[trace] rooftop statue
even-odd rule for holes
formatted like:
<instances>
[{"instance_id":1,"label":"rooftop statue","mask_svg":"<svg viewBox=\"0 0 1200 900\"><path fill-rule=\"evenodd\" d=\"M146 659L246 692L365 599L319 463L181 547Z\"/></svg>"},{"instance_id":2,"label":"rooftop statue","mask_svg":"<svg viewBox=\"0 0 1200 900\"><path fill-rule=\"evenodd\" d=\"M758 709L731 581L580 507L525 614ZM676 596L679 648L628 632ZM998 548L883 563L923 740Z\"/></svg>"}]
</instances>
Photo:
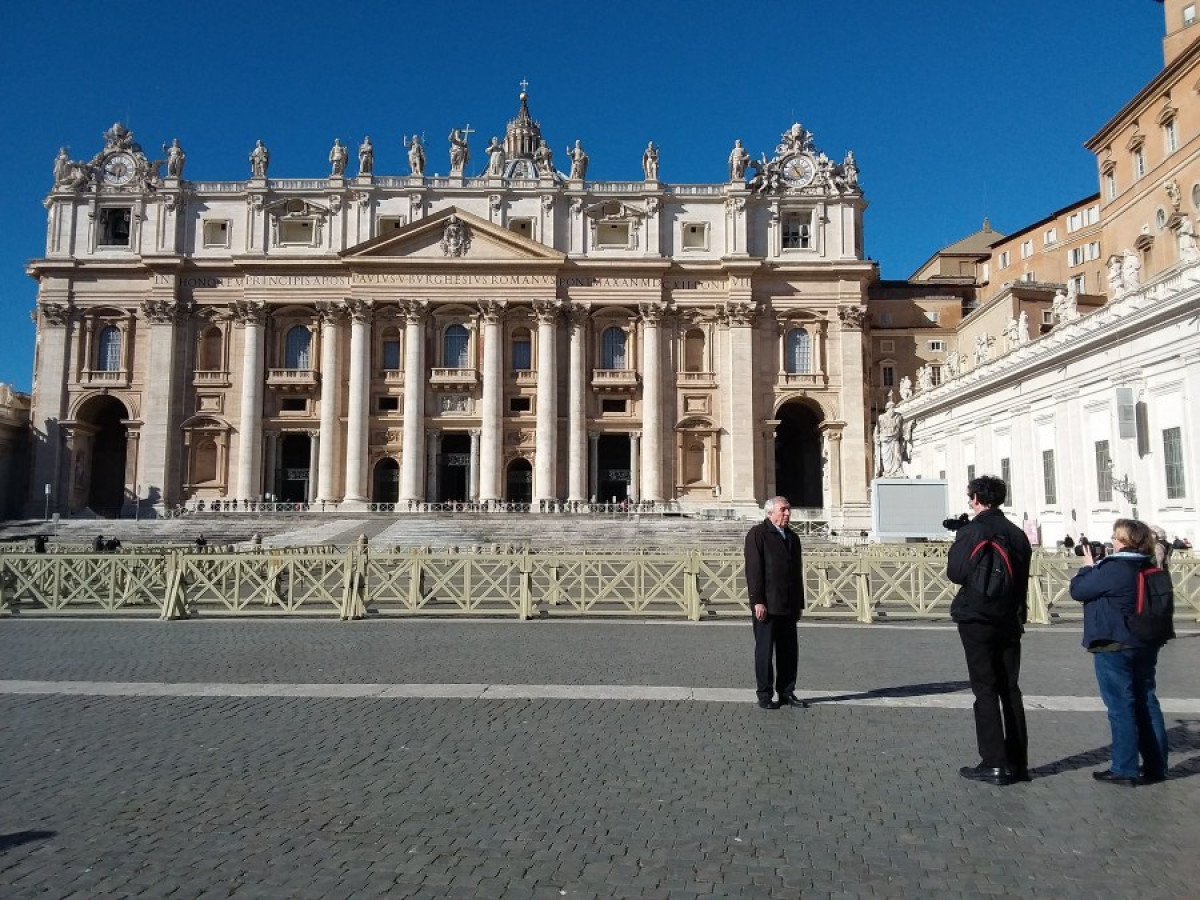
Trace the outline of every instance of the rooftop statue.
<instances>
[{"instance_id":1,"label":"rooftop statue","mask_svg":"<svg viewBox=\"0 0 1200 900\"><path fill-rule=\"evenodd\" d=\"M569 180L583 180L586 176L586 172L589 160L588 156L581 146L581 141L576 139L574 148L567 148L567 156L571 161L571 165L569 175Z\"/></svg>"},{"instance_id":2,"label":"rooftop statue","mask_svg":"<svg viewBox=\"0 0 1200 900\"><path fill-rule=\"evenodd\" d=\"M345 146L340 143L340 139L336 138L329 154L329 161L331 165L331 177L344 177L347 161L347 152Z\"/></svg>"},{"instance_id":3,"label":"rooftop statue","mask_svg":"<svg viewBox=\"0 0 1200 900\"><path fill-rule=\"evenodd\" d=\"M540 176L554 176L553 157L552 152L546 143L543 138L533 153L533 161Z\"/></svg>"},{"instance_id":4,"label":"rooftop statue","mask_svg":"<svg viewBox=\"0 0 1200 900\"><path fill-rule=\"evenodd\" d=\"M738 138L729 156L729 182L736 182L744 180L747 168L751 160L750 156L743 146L742 141Z\"/></svg>"},{"instance_id":5,"label":"rooftop statue","mask_svg":"<svg viewBox=\"0 0 1200 900\"><path fill-rule=\"evenodd\" d=\"M267 177L269 166L270 155L268 150L262 140L258 140L254 148L249 155L249 159L251 167L251 175L255 178L263 178Z\"/></svg>"},{"instance_id":6,"label":"rooftop statue","mask_svg":"<svg viewBox=\"0 0 1200 900\"><path fill-rule=\"evenodd\" d=\"M424 173L426 161L424 149L419 136L415 134L409 139L406 135L403 140L403 146L407 149L411 176L422 177Z\"/></svg>"},{"instance_id":7,"label":"rooftop statue","mask_svg":"<svg viewBox=\"0 0 1200 900\"><path fill-rule=\"evenodd\" d=\"M177 138L174 138L170 146L166 148L167 164L167 173L168 177L177 178L182 178L184 165L186 161L186 155Z\"/></svg>"},{"instance_id":8,"label":"rooftop statue","mask_svg":"<svg viewBox=\"0 0 1200 900\"><path fill-rule=\"evenodd\" d=\"M647 146L643 154L642 163L645 181L652 182L656 182L658 178L659 151L651 140Z\"/></svg>"},{"instance_id":9,"label":"rooftop statue","mask_svg":"<svg viewBox=\"0 0 1200 900\"><path fill-rule=\"evenodd\" d=\"M502 144L496 136L493 136L489 145L486 150L488 157L487 175L493 177L499 177L503 175L504 168L506 160L506 152Z\"/></svg>"},{"instance_id":10,"label":"rooftop statue","mask_svg":"<svg viewBox=\"0 0 1200 900\"><path fill-rule=\"evenodd\" d=\"M469 160L469 151L467 137L471 131L468 124L464 129L453 128L448 138L450 145L450 176L455 177L461 177Z\"/></svg>"},{"instance_id":11,"label":"rooftop statue","mask_svg":"<svg viewBox=\"0 0 1200 900\"><path fill-rule=\"evenodd\" d=\"M369 136L365 136L363 141L358 150L359 169L358 172L360 176L373 174L374 153L372 144Z\"/></svg>"}]
</instances>

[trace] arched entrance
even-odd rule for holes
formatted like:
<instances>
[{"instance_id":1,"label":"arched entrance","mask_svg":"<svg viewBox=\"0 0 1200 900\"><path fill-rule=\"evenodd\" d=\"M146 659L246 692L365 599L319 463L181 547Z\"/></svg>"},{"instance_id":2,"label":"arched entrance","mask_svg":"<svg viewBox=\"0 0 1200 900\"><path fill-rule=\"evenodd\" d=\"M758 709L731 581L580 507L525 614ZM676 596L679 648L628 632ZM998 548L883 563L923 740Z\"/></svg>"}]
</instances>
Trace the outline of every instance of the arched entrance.
<instances>
[{"instance_id":1,"label":"arched entrance","mask_svg":"<svg viewBox=\"0 0 1200 900\"><path fill-rule=\"evenodd\" d=\"M508 503L531 503L533 495L533 476L532 467L529 461L521 457L512 461L507 468L505 498Z\"/></svg>"},{"instance_id":2,"label":"arched entrance","mask_svg":"<svg viewBox=\"0 0 1200 900\"><path fill-rule=\"evenodd\" d=\"M308 501L308 497L311 468L311 438L306 434L286 434L281 437L279 452L279 463L276 475L276 496L280 502L301 503Z\"/></svg>"},{"instance_id":3,"label":"arched entrance","mask_svg":"<svg viewBox=\"0 0 1200 900\"><path fill-rule=\"evenodd\" d=\"M597 476L598 480L596 501L601 502L620 502L629 498L632 478L631 463L631 442L628 434L600 435L597 441Z\"/></svg>"},{"instance_id":4,"label":"arched entrance","mask_svg":"<svg viewBox=\"0 0 1200 900\"><path fill-rule=\"evenodd\" d=\"M389 457L378 461L374 469L371 502L376 503L397 503L399 498L399 465L396 460Z\"/></svg>"},{"instance_id":5,"label":"arched entrance","mask_svg":"<svg viewBox=\"0 0 1200 900\"><path fill-rule=\"evenodd\" d=\"M123 423L130 417L124 404L112 397L103 397L88 406L86 414L80 417L80 421L94 428L90 442L90 465L87 448L76 448L76 478L78 482L82 469L87 468L86 505L97 515L118 518L130 492L126 484L127 448L127 426Z\"/></svg>"},{"instance_id":6,"label":"arched entrance","mask_svg":"<svg viewBox=\"0 0 1200 900\"><path fill-rule=\"evenodd\" d=\"M777 494L787 497L794 508L822 508L824 504L822 481L822 444L819 429L821 418L812 408L801 402L791 401L780 408L777 416L779 423L775 432L775 481Z\"/></svg>"}]
</instances>

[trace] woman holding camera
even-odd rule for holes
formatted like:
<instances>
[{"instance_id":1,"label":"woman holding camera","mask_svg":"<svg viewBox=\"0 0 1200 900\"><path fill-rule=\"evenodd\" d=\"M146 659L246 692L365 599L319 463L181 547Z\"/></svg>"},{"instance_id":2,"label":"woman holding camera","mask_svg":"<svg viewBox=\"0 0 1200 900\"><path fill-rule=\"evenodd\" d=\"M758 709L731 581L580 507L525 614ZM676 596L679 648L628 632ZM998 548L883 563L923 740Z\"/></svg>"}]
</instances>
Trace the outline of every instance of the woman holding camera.
<instances>
[{"instance_id":1,"label":"woman holding camera","mask_svg":"<svg viewBox=\"0 0 1200 900\"><path fill-rule=\"evenodd\" d=\"M1110 769L1092 773L1096 781L1131 786L1165 781L1167 766L1167 741L1163 716L1156 696L1155 673L1160 644L1150 644L1140 639L1130 630L1129 619L1136 609L1140 571L1154 565L1154 536L1148 524L1132 519L1120 519L1113 525L1112 554L1097 560L1093 545L1081 541L1085 562L1069 583L1072 598L1084 604L1083 646L1092 653L1099 690L1108 712L1112 738L1112 759ZM1140 774L1138 766L1139 752L1143 762Z\"/></svg>"}]
</instances>

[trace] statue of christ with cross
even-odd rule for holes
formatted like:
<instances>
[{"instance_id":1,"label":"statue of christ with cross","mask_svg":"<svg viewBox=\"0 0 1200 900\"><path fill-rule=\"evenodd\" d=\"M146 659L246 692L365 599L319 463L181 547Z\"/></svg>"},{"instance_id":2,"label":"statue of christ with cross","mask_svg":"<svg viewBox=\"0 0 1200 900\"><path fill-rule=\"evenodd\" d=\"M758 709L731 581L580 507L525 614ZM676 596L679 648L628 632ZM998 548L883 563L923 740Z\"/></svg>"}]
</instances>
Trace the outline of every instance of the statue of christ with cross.
<instances>
[{"instance_id":1,"label":"statue of christ with cross","mask_svg":"<svg viewBox=\"0 0 1200 900\"><path fill-rule=\"evenodd\" d=\"M469 134L473 132L468 123L463 129L454 128L449 136L450 148L450 177L462 177L469 158L468 139Z\"/></svg>"}]
</instances>

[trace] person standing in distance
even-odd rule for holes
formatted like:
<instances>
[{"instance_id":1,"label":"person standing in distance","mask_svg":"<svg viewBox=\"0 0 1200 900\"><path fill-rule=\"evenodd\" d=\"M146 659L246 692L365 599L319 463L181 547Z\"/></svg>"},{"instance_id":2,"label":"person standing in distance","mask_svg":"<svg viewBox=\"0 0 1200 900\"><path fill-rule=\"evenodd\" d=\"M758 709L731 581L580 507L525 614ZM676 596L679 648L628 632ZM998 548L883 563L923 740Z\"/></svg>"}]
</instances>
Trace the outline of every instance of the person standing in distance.
<instances>
[{"instance_id":1,"label":"person standing in distance","mask_svg":"<svg viewBox=\"0 0 1200 900\"><path fill-rule=\"evenodd\" d=\"M970 480L966 490L973 519L958 530L948 555L947 574L950 581L960 586L951 605L951 617L957 624L964 651L971 688L975 696L974 715L980 764L960 768L961 777L997 785L1008 785L1018 781L1028 781L1028 739L1023 701L1019 683L1023 626L1027 617L1027 598L1032 549L1024 531L1009 520L999 508L1008 495L1005 481L993 476L982 476ZM1012 573L1012 586L1008 595L990 600L967 586L975 563L971 552L987 539L997 539L1007 547Z\"/></svg>"},{"instance_id":2,"label":"person standing in distance","mask_svg":"<svg viewBox=\"0 0 1200 900\"><path fill-rule=\"evenodd\" d=\"M751 607L755 646L755 667L757 702L761 709L777 709L784 705L803 708L809 705L795 695L798 666L798 639L796 626L805 605L801 549L799 538L789 529L791 506L785 497L777 496L765 501L766 520L751 528L745 539L745 578ZM779 700L772 699L777 692Z\"/></svg>"}]
</instances>

